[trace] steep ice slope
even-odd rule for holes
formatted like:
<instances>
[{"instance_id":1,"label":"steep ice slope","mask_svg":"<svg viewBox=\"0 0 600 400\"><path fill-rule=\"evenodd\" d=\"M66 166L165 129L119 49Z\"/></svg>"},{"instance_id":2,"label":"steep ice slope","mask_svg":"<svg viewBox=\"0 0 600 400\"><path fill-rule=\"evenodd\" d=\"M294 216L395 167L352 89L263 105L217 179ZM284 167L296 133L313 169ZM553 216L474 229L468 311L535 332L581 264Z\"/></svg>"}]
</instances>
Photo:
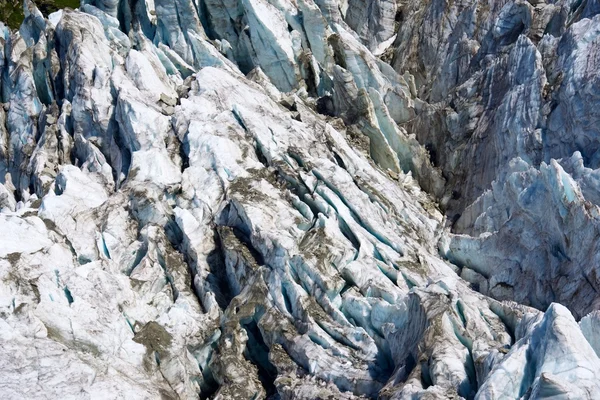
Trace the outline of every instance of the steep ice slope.
<instances>
[{"instance_id":1,"label":"steep ice slope","mask_svg":"<svg viewBox=\"0 0 600 400\"><path fill-rule=\"evenodd\" d=\"M476 238L448 235L435 199L445 196L447 166L434 167L425 148L399 124L423 119L434 102L423 93L425 82L374 57L393 40L396 3L339 4L332 1L268 2L264 0L132 1L85 1L78 11L64 10L45 19L29 0L25 2L26 19L18 33L2 28L2 96L6 106L0 110L0 308L0 389L5 398L385 398L544 398L552 395L594 398L600 396L599 322L597 312L577 323L567 308L554 303L546 312L485 296L477 291L544 307L547 273L534 271L541 286L533 292L516 273L512 293L498 293L492 279L509 269L490 265L490 260L512 260L527 252L502 240L513 229L541 228L535 221L509 225L500 212L491 212L472 229L496 231ZM474 214L510 204L518 215L548 216L547 210L558 210L548 223L549 233L579 235L592 247L597 207L582 200L597 196L595 172L578 155L539 167L515 160L506 170L506 185L499 184L470 208ZM515 188L537 187L546 213L514 196ZM583 294L570 305L575 316L594 306L594 297ZM570 264L560 263L550 267L577 272ZM538 235L537 250L543 256L546 242ZM578 220L586 229L571 229Z\"/></svg>"},{"instance_id":2,"label":"steep ice slope","mask_svg":"<svg viewBox=\"0 0 600 400\"><path fill-rule=\"evenodd\" d=\"M597 1L515 1L467 1L454 2L409 2L402 7L400 28L394 47L392 64L397 71L408 71L414 75L419 97L426 102L414 118L401 124L430 150L433 163L441 168L447 183L442 203L453 223L453 231L462 235L451 237L446 256L457 264L468 268L463 277L473 276L481 291L498 299L509 299L544 309L555 301L566 304L578 318L598 308L600 281L597 239L599 187L595 178L599 158L598 89L598 54L600 43L600 7Z\"/></svg>"}]
</instances>

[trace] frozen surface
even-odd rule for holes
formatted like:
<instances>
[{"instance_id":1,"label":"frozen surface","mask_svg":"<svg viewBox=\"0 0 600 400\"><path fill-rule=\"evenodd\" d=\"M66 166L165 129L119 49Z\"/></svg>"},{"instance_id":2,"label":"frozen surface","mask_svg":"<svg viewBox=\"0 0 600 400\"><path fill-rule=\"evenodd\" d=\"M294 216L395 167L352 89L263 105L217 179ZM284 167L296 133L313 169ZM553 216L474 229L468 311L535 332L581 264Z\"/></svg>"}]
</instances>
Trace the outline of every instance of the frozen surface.
<instances>
[{"instance_id":1,"label":"frozen surface","mask_svg":"<svg viewBox=\"0 0 600 400\"><path fill-rule=\"evenodd\" d=\"M72 398L257 399L437 399L600 398L600 304L600 188L598 122L600 7L597 2L447 1L228 0L84 0L79 10L64 10L45 18L29 0L24 1L26 19L18 32L0 26L1 97L0 122L0 391L6 399Z\"/></svg>"}]
</instances>

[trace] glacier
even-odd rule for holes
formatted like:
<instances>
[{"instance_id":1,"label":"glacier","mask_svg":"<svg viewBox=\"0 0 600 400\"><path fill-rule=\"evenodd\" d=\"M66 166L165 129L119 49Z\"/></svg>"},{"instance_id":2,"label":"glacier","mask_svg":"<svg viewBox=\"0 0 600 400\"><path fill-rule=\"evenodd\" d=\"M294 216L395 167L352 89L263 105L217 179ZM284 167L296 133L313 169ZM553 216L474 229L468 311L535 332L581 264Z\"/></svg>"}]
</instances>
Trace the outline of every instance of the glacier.
<instances>
[{"instance_id":1,"label":"glacier","mask_svg":"<svg viewBox=\"0 0 600 400\"><path fill-rule=\"evenodd\" d=\"M0 392L3 399L593 399L600 398L600 103L600 3L595 0L459 0L455 1L319 0L82 0L78 10L66 8L45 17L31 0L23 0L24 20L17 31L0 24Z\"/></svg>"}]
</instances>

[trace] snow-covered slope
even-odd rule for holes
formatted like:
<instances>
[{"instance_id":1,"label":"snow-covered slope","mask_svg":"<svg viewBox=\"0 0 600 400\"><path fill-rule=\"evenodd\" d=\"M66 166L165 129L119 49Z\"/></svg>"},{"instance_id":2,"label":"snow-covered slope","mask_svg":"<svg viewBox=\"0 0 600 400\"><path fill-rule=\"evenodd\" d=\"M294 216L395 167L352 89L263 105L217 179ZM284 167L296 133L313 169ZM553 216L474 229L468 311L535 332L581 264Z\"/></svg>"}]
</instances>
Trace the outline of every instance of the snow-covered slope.
<instances>
[{"instance_id":1,"label":"snow-covered slope","mask_svg":"<svg viewBox=\"0 0 600 400\"><path fill-rule=\"evenodd\" d=\"M579 4L478 1L423 2L304 0L84 0L79 10L62 10L45 18L29 0L25 0L26 19L17 33L1 26L0 198L0 392L5 399L185 399L204 398L227 399L417 399L600 398L600 316L598 312L599 210L597 91L600 6L591 0Z\"/></svg>"}]
</instances>

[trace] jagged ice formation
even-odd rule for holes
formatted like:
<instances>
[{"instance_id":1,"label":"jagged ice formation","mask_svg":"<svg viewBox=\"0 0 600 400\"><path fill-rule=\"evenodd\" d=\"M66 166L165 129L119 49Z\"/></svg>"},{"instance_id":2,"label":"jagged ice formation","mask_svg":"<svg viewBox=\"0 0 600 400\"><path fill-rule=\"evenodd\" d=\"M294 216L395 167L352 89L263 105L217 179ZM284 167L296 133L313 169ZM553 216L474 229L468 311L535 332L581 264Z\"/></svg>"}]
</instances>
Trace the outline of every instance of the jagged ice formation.
<instances>
[{"instance_id":1,"label":"jagged ice formation","mask_svg":"<svg viewBox=\"0 0 600 400\"><path fill-rule=\"evenodd\" d=\"M600 398L600 116L600 3L595 0L522 1L260 0L82 0L80 8L43 16L30 0L24 0L25 19L17 32L0 25L0 338L0 392L5 399L73 398L84 399L259 399L489 399Z\"/></svg>"}]
</instances>

